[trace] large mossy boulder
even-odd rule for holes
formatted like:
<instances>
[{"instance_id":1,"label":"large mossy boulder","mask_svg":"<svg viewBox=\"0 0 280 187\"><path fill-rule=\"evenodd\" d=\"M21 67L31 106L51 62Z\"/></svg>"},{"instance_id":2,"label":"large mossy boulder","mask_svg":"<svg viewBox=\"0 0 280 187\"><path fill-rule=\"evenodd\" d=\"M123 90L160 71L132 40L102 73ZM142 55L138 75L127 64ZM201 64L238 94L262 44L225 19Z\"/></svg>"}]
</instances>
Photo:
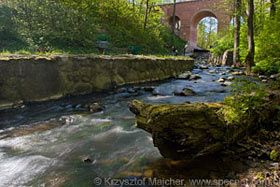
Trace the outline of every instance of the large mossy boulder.
<instances>
[{"instance_id":1,"label":"large mossy boulder","mask_svg":"<svg viewBox=\"0 0 280 187\"><path fill-rule=\"evenodd\" d=\"M264 116L260 119L257 115L240 124L230 125L224 120L224 116L219 112L223 105L222 103L196 103L192 104L188 103L180 104L152 105L143 103L136 100L129 104L130 109L136 116L136 123L137 127L143 129L152 135L154 144L165 158L170 158L176 160L184 160L193 159L198 157L225 151L228 147L234 147L238 141L248 136L259 128L263 121L272 120L274 113L268 109Z\"/></svg>"}]
</instances>

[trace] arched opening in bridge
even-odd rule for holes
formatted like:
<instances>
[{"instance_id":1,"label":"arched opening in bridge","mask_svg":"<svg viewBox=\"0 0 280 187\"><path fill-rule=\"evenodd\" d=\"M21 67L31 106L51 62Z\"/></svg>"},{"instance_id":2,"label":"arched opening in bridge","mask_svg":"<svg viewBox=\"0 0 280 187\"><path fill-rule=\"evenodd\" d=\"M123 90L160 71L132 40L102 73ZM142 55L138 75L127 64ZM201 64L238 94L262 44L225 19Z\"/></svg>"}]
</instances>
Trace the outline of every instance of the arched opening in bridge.
<instances>
[{"instance_id":1,"label":"arched opening in bridge","mask_svg":"<svg viewBox=\"0 0 280 187\"><path fill-rule=\"evenodd\" d=\"M218 25L218 21L216 18L212 17L205 17L198 23L197 30L197 45L202 48L206 49L210 49L214 44L215 41L217 37Z\"/></svg>"},{"instance_id":2,"label":"arched opening in bridge","mask_svg":"<svg viewBox=\"0 0 280 187\"><path fill-rule=\"evenodd\" d=\"M219 21L216 15L210 10L202 10L196 14L192 19L191 27L190 40L190 41L196 45L198 44L198 27L200 30L205 30L203 31L208 34L205 35L214 35L214 33L217 33L219 29ZM200 39L203 39L202 35L201 37L200 35ZM207 46L208 49L211 46ZM206 46L202 46L200 47L204 47ZM206 28L203 28L204 27Z\"/></svg>"},{"instance_id":3,"label":"arched opening in bridge","mask_svg":"<svg viewBox=\"0 0 280 187\"><path fill-rule=\"evenodd\" d=\"M181 19L177 16L175 16L175 34L178 35L179 35L179 32L181 28ZM172 15L169 19L168 23L169 22L170 29L171 27L172 29L173 21L173 17Z\"/></svg>"}]
</instances>

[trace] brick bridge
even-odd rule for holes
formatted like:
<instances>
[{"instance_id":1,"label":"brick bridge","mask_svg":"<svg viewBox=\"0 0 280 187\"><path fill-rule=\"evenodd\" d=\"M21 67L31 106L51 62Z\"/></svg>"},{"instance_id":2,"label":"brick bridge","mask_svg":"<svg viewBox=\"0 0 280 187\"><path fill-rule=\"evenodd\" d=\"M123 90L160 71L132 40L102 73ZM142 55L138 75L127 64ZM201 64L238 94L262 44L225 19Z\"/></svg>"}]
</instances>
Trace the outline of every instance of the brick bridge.
<instances>
[{"instance_id":1,"label":"brick bridge","mask_svg":"<svg viewBox=\"0 0 280 187\"><path fill-rule=\"evenodd\" d=\"M176 5L176 32L183 40L188 41L193 45L196 46L197 42L197 25L203 18L208 17L213 17L217 19L218 23L218 32L222 31L222 30L227 28L230 23L231 19L230 15L232 6L223 2L223 0L190 0L183 2L178 2ZM160 6L167 17L166 21L172 26L173 10L173 4L166 4Z\"/></svg>"}]
</instances>

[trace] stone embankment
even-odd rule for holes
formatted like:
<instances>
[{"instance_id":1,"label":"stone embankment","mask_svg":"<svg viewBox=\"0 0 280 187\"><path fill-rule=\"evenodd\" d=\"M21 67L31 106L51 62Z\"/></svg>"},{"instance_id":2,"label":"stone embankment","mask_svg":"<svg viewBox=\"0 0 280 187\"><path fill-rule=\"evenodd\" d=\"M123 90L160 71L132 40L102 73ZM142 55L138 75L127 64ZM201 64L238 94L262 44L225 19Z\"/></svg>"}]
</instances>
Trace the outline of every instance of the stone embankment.
<instances>
[{"instance_id":1,"label":"stone embankment","mask_svg":"<svg viewBox=\"0 0 280 187\"><path fill-rule=\"evenodd\" d=\"M46 100L61 98L68 95L80 95L106 91L123 85L162 80L175 77L184 72L191 70L194 66L194 60L189 58L180 59L139 56L88 56L66 55L61 55L57 56L0 56L0 108L8 108L23 102L48 101Z\"/></svg>"}]
</instances>

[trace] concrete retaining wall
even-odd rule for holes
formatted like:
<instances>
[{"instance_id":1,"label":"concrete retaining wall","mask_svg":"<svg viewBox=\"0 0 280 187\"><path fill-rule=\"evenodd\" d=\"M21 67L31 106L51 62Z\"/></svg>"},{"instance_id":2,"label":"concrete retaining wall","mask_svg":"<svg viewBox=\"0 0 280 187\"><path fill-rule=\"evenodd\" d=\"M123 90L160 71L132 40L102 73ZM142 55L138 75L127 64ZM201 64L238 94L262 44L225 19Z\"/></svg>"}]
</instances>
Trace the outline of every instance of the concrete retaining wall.
<instances>
[{"instance_id":1,"label":"concrete retaining wall","mask_svg":"<svg viewBox=\"0 0 280 187\"><path fill-rule=\"evenodd\" d=\"M193 60L169 59L153 57L133 56L114 57L86 56L72 56L68 55L66 56L4 56L0 57L0 108L7 107L19 102L23 102L44 101L63 97L66 95L80 95L109 90L121 85L161 80L177 76L179 74L192 69L194 65Z\"/></svg>"}]
</instances>

